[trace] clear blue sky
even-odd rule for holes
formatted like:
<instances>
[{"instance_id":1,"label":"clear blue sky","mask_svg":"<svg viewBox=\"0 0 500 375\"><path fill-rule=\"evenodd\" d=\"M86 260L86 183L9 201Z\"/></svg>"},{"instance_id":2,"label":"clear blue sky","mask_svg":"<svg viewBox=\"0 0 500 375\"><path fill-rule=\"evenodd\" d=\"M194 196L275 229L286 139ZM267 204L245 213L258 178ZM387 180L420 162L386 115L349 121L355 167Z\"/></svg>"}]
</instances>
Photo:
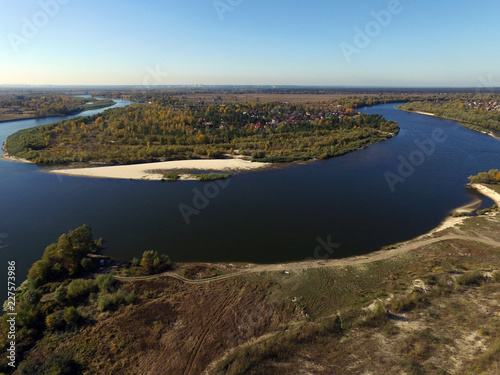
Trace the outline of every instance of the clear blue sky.
<instances>
[{"instance_id":1,"label":"clear blue sky","mask_svg":"<svg viewBox=\"0 0 500 375\"><path fill-rule=\"evenodd\" d=\"M476 86L492 84L500 85L500 2L496 0L469 1L461 0L402 0L387 25L381 25L371 13L389 9L388 5L396 0L299 0L43 0L39 1L0 0L0 84L134 84L269 84L383 86ZM355 42L356 28L364 31L368 27L371 34L368 46ZM215 5L231 4L231 10L217 12ZM59 9L52 7L45 11L41 4L59 3ZM347 60L343 51L348 45L353 48ZM34 31L26 27L26 21L36 24Z\"/></svg>"}]
</instances>

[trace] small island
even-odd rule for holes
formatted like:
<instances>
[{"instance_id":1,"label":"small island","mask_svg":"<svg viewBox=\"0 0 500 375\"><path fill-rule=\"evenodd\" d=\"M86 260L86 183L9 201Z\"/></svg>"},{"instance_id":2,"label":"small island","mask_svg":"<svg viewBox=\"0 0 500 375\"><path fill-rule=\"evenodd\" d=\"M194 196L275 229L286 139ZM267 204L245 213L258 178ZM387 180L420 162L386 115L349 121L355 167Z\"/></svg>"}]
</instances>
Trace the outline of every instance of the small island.
<instances>
[{"instance_id":1,"label":"small island","mask_svg":"<svg viewBox=\"0 0 500 375\"><path fill-rule=\"evenodd\" d=\"M19 131L7 138L5 148L9 155L27 160L39 165L50 166L70 165L75 166L120 165L187 160L204 160L213 159L241 161L256 163L286 163L329 158L347 153L387 139L397 134L399 130L398 125L379 116L363 114L332 101L322 103L304 104L281 102L253 102L249 103L189 101L182 100L165 92L144 103L133 104L127 107L109 110L100 115L63 121L57 123Z\"/></svg>"}]
</instances>

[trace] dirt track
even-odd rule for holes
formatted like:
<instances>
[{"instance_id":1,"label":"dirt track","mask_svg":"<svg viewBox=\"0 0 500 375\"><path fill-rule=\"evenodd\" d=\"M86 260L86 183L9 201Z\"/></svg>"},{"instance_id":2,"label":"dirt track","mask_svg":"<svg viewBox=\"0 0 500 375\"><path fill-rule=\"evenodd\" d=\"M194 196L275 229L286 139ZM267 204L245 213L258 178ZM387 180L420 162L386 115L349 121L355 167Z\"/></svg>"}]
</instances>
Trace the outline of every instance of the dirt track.
<instances>
[{"instance_id":1,"label":"dirt track","mask_svg":"<svg viewBox=\"0 0 500 375\"><path fill-rule=\"evenodd\" d=\"M292 271L300 271L313 268L350 266L369 263L390 258L409 251L438 242L450 240L462 240L478 242L495 247L500 248L500 242L498 242L486 237L481 238L469 236L450 235L439 237L420 240L414 240L403 244L395 249L378 251L365 256L359 256L341 259L326 260L316 261L307 261L282 264L260 265L249 265L249 268L229 274L203 279L189 279L172 272L166 272L159 274L149 276L129 277L115 276L116 279L124 282L145 280L163 277L170 277L184 282L190 284L206 283L230 278L251 273Z\"/></svg>"}]
</instances>

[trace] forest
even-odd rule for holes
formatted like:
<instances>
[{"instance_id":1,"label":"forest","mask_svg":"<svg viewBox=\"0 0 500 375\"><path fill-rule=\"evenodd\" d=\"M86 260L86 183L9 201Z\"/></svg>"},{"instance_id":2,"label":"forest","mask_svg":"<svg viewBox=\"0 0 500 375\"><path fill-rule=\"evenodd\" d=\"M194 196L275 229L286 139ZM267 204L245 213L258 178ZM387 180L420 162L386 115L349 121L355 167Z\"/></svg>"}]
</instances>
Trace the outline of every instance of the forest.
<instances>
[{"instance_id":1,"label":"forest","mask_svg":"<svg viewBox=\"0 0 500 375\"><path fill-rule=\"evenodd\" d=\"M10 155L24 158L40 165L51 165L73 163L125 164L129 163L206 158L220 158L232 155L240 155L264 162L288 162L318 158L324 159L340 155L391 137L399 132L398 125L377 115L361 114L334 101L324 103L302 104L275 102L232 103L210 102L186 102L167 93L153 94L143 97L145 104L134 104L127 107L107 110L97 116L73 119L20 131L8 137L5 147Z\"/></svg>"},{"instance_id":2,"label":"forest","mask_svg":"<svg viewBox=\"0 0 500 375\"><path fill-rule=\"evenodd\" d=\"M61 94L48 93L46 94L23 94L13 95L8 97L0 98L0 121L10 120L14 120L18 118L34 117L63 116L75 114L79 113L85 110L104 108L115 103L109 99L100 100L95 98L85 98L72 96Z\"/></svg>"},{"instance_id":3,"label":"forest","mask_svg":"<svg viewBox=\"0 0 500 375\"><path fill-rule=\"evenodd\" d=\"M417 111L431 113L437 116L462 122L462 125L477 131L488 131L496 134L500 134L500 95L496 94L458 94L450 96L443 100L428 99L421 101L412 101L399 106L402 110L413 112Z\"/></svg>"}]
</instances>

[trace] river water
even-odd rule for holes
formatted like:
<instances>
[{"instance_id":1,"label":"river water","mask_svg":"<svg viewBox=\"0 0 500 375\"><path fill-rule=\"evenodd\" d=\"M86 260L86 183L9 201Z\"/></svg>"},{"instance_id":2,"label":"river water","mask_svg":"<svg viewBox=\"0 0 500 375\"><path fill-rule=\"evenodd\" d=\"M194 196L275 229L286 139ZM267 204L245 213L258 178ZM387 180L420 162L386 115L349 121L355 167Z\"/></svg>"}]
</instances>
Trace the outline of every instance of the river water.
<instances>
[{"instance_id":1,"label":"river water","mask_svg":"<svg viewBox=\"0 0 500 375\"><path fill-rule=\"evenodd\" d=\"M377 113L400 124L401 132L392 139L337 158L263 171L237 174L220 186L215 183L139 181L60 176L44 173L41 167L0 160L0 241L0 275L6 275L7 260L16 260L18 280L23 280L29 267L43 254L44 248L70 229L86 224L92 228L96 237L104 237L107 247L103 254L122 260L138 257L146 250L165 252L175 261L219 261L264 263L294 261L325 254L321 247L328 247L332 259L368 253L395 242L407 240L424 233L436 226L455 208L471 202L475 195L465 188L469 175L499 167L500 142L491 137L463 128L456 122L397 110L394 103L361 109L366 113ZM16 130L59 121L61 117L0 123L0 142ZM482 206L492 206L492 200L485 198ZM116 107L128 105L126 101L118 101ZM103 110L95 110L83 115L92 115ZM416 142L425 146L423 152Z\"/></svg>"}]
</instances>

